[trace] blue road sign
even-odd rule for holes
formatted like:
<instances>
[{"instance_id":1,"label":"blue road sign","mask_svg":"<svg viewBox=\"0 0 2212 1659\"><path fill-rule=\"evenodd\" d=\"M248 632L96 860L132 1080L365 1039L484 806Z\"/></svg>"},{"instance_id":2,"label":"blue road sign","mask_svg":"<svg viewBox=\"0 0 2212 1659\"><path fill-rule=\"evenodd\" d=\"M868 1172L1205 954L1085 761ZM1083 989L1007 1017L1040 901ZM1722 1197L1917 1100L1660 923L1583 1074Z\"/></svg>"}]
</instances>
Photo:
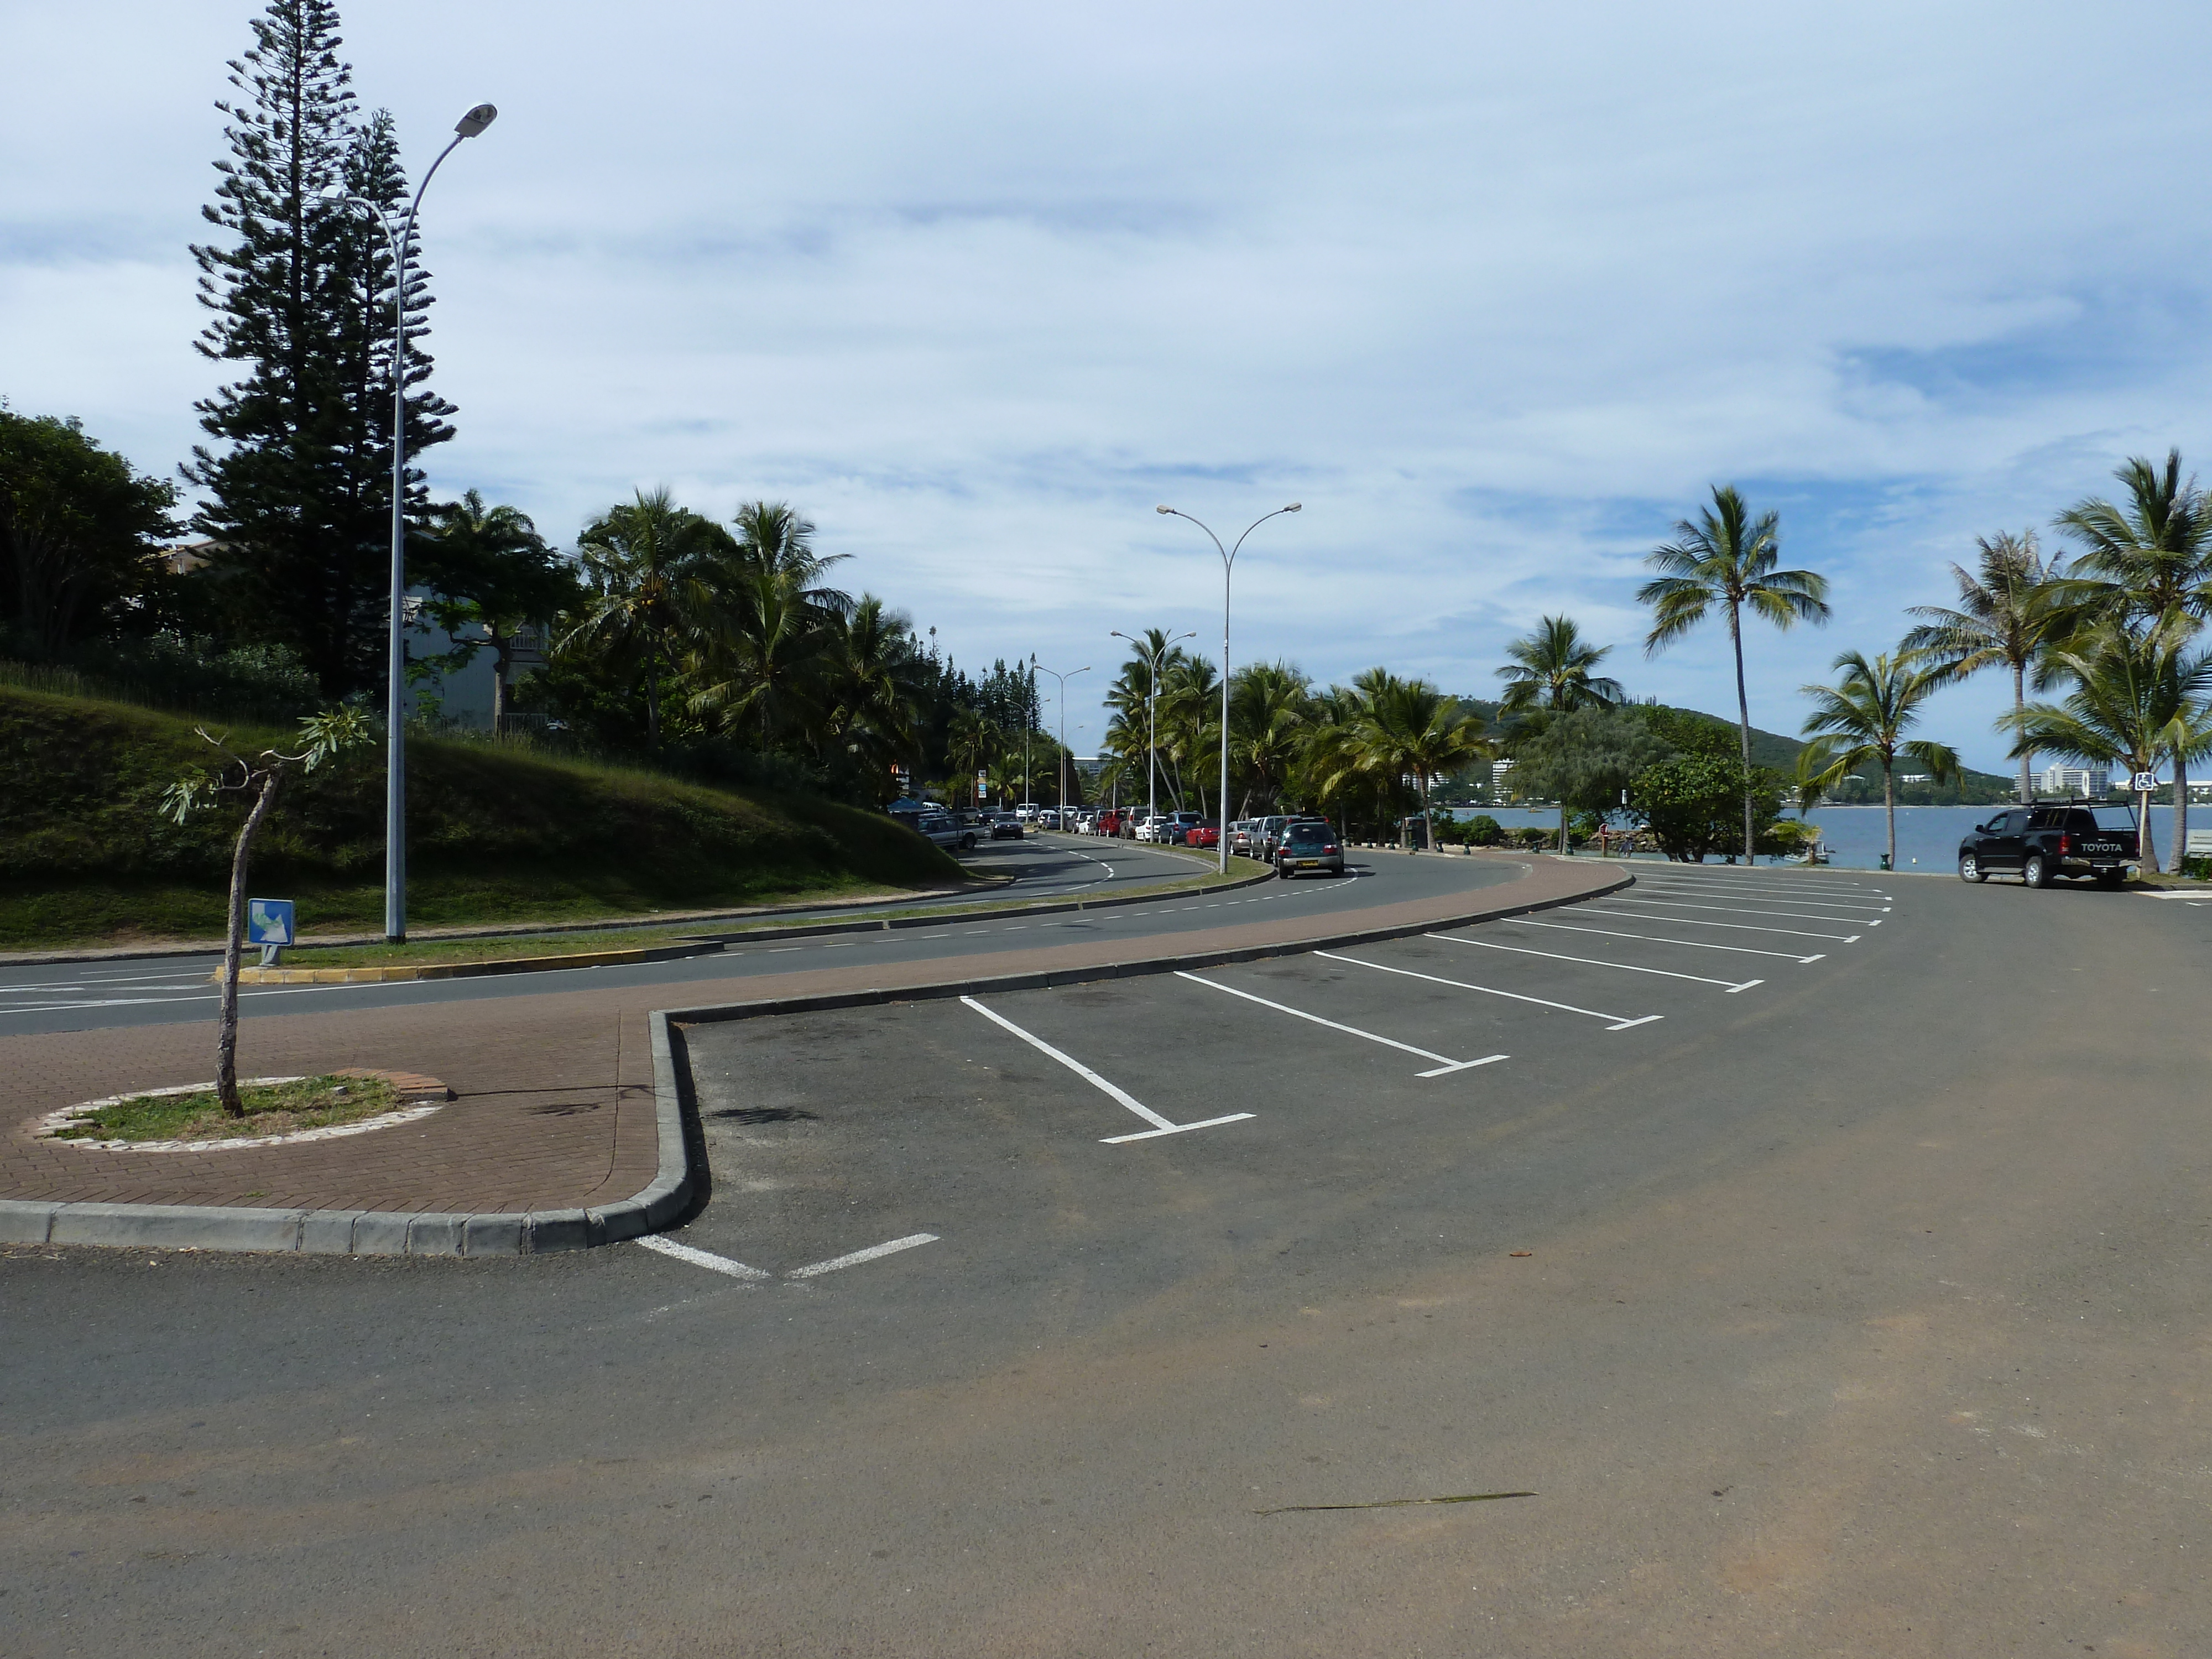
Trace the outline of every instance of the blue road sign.
<instances>
[{"instance_id":1,"label":"blue road sign","mask_svg":"<svg viewBox=\"0 0 2212 1659\"><path fill-rule=\"evenodd\" d=\"M291 900L251 898L248 909L248 939L252 944L264 945L291 945L295 941L295 904Z\"/></svg>"}]
</instances>

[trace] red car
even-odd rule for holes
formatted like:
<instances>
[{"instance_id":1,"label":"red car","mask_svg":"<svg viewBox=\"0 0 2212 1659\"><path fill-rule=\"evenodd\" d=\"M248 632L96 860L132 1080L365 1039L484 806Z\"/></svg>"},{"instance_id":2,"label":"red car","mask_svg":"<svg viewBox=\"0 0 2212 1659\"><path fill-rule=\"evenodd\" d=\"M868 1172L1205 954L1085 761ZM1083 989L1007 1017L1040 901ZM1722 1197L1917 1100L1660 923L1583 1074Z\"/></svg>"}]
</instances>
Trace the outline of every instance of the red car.
<instances>
[{"instance_id":1,"label":"red car","mask_svg":"<svg viewBox=\"0 0 2212 1659\"><path fill-rule=\"evenodd\" d=\"M1220 832L1218 824L1211 821L1192 826L1185 834L1182 844L1191 848L1215 848L1218 847Z\"/></svg>"},{"instance_id":2,"label":"red car","mask_svg":"<svg viewBox=\"0 0 2212 1659\"><path fill-rule=\"evenodd\" d=\"M1124 819L1128 816L1127 809L1109 808L1101 810L1098 814L1097 833L1102 836L1113 837L1120 836Z\"/></svg>"}]
</instances>

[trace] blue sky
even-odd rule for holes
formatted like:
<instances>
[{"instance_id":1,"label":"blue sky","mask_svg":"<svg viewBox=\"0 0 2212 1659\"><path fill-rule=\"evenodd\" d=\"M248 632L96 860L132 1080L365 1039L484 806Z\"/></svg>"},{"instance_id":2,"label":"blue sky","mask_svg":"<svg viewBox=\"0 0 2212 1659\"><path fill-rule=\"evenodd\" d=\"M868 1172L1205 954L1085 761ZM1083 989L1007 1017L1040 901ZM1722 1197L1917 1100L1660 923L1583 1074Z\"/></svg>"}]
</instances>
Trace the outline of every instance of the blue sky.
<instances>
[{"instance_id":1,"label":"blue sky","mask_svg":"<svg viewBox=\"0 0 2212 1659\"><path fill-rule=\"evenodd\" d=\"M503 114L440 173L426 216L440 386L460 406L459 438L429 458L434 487L515 501L563 545L593 509L659 483L718 516L755 495L799 503L853 579L905 608L968 665L1029 653L1110 677L1112 629L1220 631L1219 561L1195 530L1152 513L1165 499L1229 532L1292 498L1305 509L1256 533L1237 569L1235 655L1288 658L1323 680L1378 663L1481 692L1509 640L1548 611L1577 617L1633 691L1726 713L1735 695L1718 629L1644 659L1639 560L1718 481L1781 511L1786 559L1830 575L1834 623L1750 641L1753 720L1789 732L1837 650L1888 647L1983 532L2042 526L2134 452L2212 456L2204 401L2212 105L2191 91L2212 40L2212 12L2172 5L1402 7L1144 5L1079 17L1018 7L385 3L345 8L346 47L365 106L389 106L418 167L464 107L489 97ZM0 0L10 60L36 66L0 110L0 390L20 411L72 413L147 469L171 469L198 437L190 406L218 377L196 354L191 242L219 151L223 63L247 44L247 5L182 0L63 8ZM2002 771L1995 680L1943 694L1926 732ZM1071 739L1087 750L1102 728L1094 702L1071 699Z\"/></svg>"}]
</instances>

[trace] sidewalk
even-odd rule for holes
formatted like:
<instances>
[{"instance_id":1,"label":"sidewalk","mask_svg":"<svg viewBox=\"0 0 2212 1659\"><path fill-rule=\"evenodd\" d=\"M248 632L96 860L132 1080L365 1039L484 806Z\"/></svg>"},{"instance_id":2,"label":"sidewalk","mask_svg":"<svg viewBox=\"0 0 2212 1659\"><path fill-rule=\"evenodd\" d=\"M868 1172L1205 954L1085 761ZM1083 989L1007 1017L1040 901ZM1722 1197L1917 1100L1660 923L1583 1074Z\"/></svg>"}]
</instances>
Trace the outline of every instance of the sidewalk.
<instances>
[{"instance_id":1,"label":"sidewalk","mask_svg":"<svg viewBox=\"0 0 2212 1659\"><path fill-rule=\"evenodd\" d=\"M241 1075L284 1075L358 1066L425 1073L446 1081L456 1098L429 1117L369 1133L292 1146L204 1153L104 1152L30 1138L29 1123L46 1113L89 1099L204 1079L213 1073L213 1028L209 1021L0 1039L0 1106L8 1127L0 1146L0 1200L454 1216L575 1212L622 1203L654 1182L663 1156L657 1121L676 1121L673 1103L656 1100L652 1015L655 1010L908 990L945 982L1100 969L1207 952L1281 947L1315 933L1316 920L1295 916L1233 925L1204 934L1017 948L946 962L842 966L778 975L609 990L561 990L521 998L258 1017L240 1024ZM1511 883L1342 914L1325 924L1331 933L1406 931L1435 921L1555 903L1622 879L1617 865L1514 859L1525 873Z\"/></svg>"}]
</instances>

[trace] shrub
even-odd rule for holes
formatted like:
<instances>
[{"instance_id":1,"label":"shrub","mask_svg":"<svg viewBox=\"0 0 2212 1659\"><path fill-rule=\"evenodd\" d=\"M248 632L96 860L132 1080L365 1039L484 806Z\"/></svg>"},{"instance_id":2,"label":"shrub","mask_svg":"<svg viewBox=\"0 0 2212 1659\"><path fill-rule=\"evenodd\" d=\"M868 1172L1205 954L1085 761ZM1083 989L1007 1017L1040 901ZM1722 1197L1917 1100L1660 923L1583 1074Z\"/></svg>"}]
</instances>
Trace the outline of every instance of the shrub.
<instances>
[{"instance_id":1,"label":"shrub","mask_svg":"<svg viewBox=\"0 0 2212 1659\"><path fill-rule=\"evenodd\" d=\"M1504 838L1504 830L1495 818L1486 814L1479 814L1462 826L1465 838L1474 845L1486 847L1495 846Z\"/></svg>"}]
</instances>

